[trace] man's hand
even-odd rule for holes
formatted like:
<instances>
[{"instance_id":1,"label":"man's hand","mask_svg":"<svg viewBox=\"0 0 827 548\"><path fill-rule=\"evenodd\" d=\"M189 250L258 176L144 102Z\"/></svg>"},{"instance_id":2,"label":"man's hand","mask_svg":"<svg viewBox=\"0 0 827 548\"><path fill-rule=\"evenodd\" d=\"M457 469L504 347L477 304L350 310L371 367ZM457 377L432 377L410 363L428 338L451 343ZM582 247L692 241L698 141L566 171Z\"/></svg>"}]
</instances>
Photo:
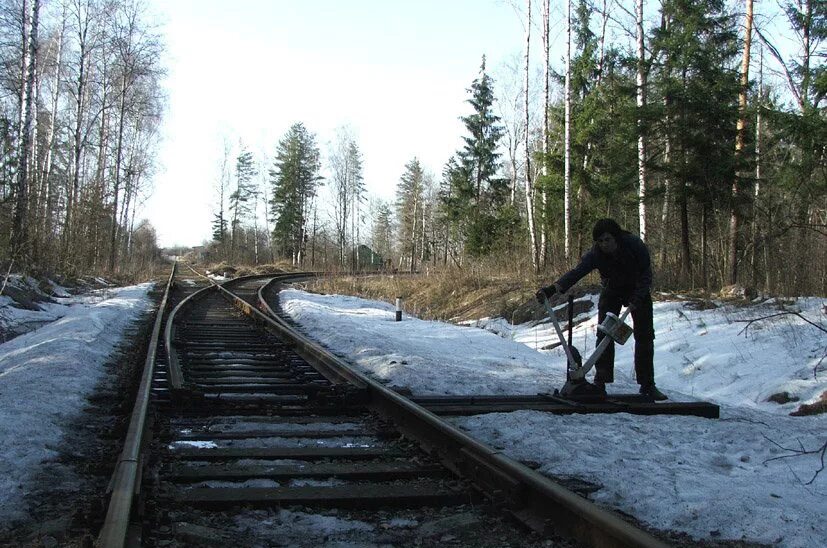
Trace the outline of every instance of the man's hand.
<instances>
[{"instance_id":1,"label":"man's hand","mask_svg":"<svg viewBox=\"0 0 827 548\"><path fill-rule=\"evenodd\" d=\"M634 311L641 307L641 301L640 297L632 296L629 300L627 307L628 307L630 311Z\"/></svg>"},{"instance_id":2,"label":"man's hand","mask_svg":"<svg viewBox=\"0 0 827 548\"><path fill-rule=\"evenodd\" d=\"M554 283L553 285L541 288L536 292L535 296L538 302L542 304L549 299L549 298L559 291L557 287Z\"/></svg>"}]
</instances>

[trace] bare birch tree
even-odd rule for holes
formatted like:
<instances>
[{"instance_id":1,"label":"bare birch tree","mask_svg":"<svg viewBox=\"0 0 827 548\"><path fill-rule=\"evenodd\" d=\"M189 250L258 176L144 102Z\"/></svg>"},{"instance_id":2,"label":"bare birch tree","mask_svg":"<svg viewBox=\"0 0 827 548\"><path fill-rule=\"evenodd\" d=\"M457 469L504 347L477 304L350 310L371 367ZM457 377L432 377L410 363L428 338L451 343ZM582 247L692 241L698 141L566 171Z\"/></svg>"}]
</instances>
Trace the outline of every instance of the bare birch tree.
<instances>
[{"instance_id":1,"label":"bare birch tree","mask_svg":"<svg viewBox=\"0 0 827 548\"><path fill-rule=\"evenodd\" d=\"M88 133L87 127L89 72L93 53L98 44L98 32L94 15L97 10L97 3L93 0L73 0L71 16L74 20L76 56L73 63L76 72L73 76L70 92L75 105L72 135L70 177L63 234L63 261L70 261L69 252L73 243L75 215L79 199L83 156L86 146Z\"/></svg>"},{"instance_id":2,"label":"bare birch tree","mask_svg":"<svg viewBox=\"0 0 827 548\"><path fill-rule=\"evenodd\" d=\"M550 128L549 124L551 65L550 60L550 0L542 0L542 36L544 65L543 66L543 103L542 152L543 156L542 169L543 178L548 178L548 159L550 152ZM540 234L539 249L541 265L545 266L547 259L547 239L548 223L545 217L547 205L547 192L544 185L541 193L540 202Z\"/></svg>"},{"instance_id":3,"label":"bare birch tree","mask_svg":"<svg viewBox=\"0 0 827 548\"><path fill-rule=\"evenodd\" d=\"M115 160L112 197L113 221L110 236L109 270L114 271L118 247L118 233L121 225L117 222L119 197L122 189L124 146L124 134L131 118L139 117L145 114L133 100L136 96L136 89L143 84L145 88L156 84L159 52L161 48L157 37L147 29L141 20L141 5L131 1L120 5L115 13L113 41L118 82L117 101L117 134L115 146Z\"/></svg>"},{"instance_id":4,"label":"bare birch tree","mask_svg":"<svg viewBox=\"0 0 827 548\"><path fill-rule=\"evenodd\" d=\"M636 79L636 102L638 111L637 120L638 141L637 145L638 153L638 184L639 188L638 203L639 232L641 240L646 241L647 232L646 211L647 175L646 171L647 149L646 131L643 118L643 112L646 105L646 76L643 17L644 0L636 0L636 28L637 56Z\"/></svg>"},{"instance_id":5,"label":"bare birch tree","mask_svg":"<svg viewBox=\"0 0 827 548\"><path fill-rule=\"evenodd\" d=\"M571 0L566 0L566 21L565 74L564 113L564 253L567 260L571 259L571 219L572 215L571 208L572 189L571 180L571 53L572 27Z\"/></svg>"},{"instance_id":6,"label":"bare birch tree","mask_svg":"<svg viewBox=\"0 0 827 548\"><path fill-rule=\"evenodd\" d=\"M24 254L28 241L28 182L33 116L32 112L35 74L35 64L38 48L38 25L40 6L39 0L33 0L30 16L23 20L29 22L29 28L23 30L28 36L24 41L24 51L25 77L23 81L21 100L21 115L22 123L20 132L17 169L17 193L12 227L11 248L13 255L19 258ZM24 1L23 8L26 14L27 5Z\"/></svg>"},{"instance_id":7,"label":"bare birch tree","mask_svg":"<svg viewBox=\"0 0 827 548\"><path fill-rule=\"evenodd\" d=\"M533 269L536 273L539 269L539 250L537 241L534 211L534 192L531 174L530 119L529 91L530 81L530 50L531 28L531 0L527 0L526 11L526 28L524 70L525 81L524 88L524 120L525 124L524 147L525 159L524 163L525 171L524 181L525 195L526 218L529 235L530 250Z\"/></svg>"}]
</instances>

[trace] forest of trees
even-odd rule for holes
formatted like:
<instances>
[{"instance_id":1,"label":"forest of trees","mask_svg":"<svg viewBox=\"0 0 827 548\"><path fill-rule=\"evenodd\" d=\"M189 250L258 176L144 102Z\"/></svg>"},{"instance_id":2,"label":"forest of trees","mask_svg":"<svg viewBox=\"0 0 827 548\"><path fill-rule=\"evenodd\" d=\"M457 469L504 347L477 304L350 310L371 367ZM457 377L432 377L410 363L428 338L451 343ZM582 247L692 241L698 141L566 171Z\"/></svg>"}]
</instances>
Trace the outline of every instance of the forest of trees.
<instances>
[{"instance_id":1,"label":"forest of trees","mask_svg":"<svg viewBox=\"0 0 827 548\"><path fill-rule=\"evenodd\" d=\"M330 143L319 144L315 133L298 120L287 130L269 159L227 145L220 161L210 259L257 263L285 260L300 268L421 270L437 268L471 268L523 275L549 275L570 266L590 245L590 227L597 218L609 215L643 238L651 249L659 287L717 289L734 284L774 294L827 294L827 122L825 118L827 3L817 0L662 0L648 3L643 0L511 0L526 33L521 63L491 71L484 56L456 114L465 127L461 145L437 174L422 164L414 149L399 170L395 201L385 202L368 195L363 170L366 159L352 130L344 126ZM159 90L164 50L160 34L148 21L143 0L0 0L0 140L0 251L9 267L77 272L139 271L158 256L154 228L135 217L154 171L164 98Z\"/></svg>"},{"instance_id":2,"label":"forest of trees","mask_svg":"<svg viewBox=\"0 0 827 548\"><path fill-rule=\"evenodd\" d=\"M0 142L0 252L9 268L70 273L105 272L140 272L159 257L154 227L134 215L146 193L147 184L154 171L157 135L164 101L158 85L163 73L161 62L163 47L160 36L146 20L144 3L139 0L1 0L0 9Z\"/></svg>"},{"instance_id":3,"label":"forest of trees","mask_svg":"<svg viewBox=\"0 0 827 548\"><path fill-rule=\"evenodd\" d=\"M523 68L514 68L499 87L482 58L478 76L469 84L463 143L436 177L414 155L400 170L394 204L368 197L362 175L363 157L349 131L343 129L326 157L329 176L322 179L321 155L313 133L298 122L283 136L264 185L247 189L243 173L222 177L220 210L215 223L215 258L255 261L286 259L301 268L356 269L380 266L405 272L434 268L483 268L498 273L547 274L569 267L589 246L593 221L609 215L644 239L651 250L658 284L661 288L718 290L731 284L774 294L825 294L827 290L827 122L825 118L827 3L815 0L784 0L775 5L772 19L750 0L662 0L658 3L566 0L558 7L564 15L564 49L551 51L550 0L516 1L526 32ZM264 226L223 227L229 212L236 224L239 210L232 200L267 202ZM539 78L530 67L531 33L541 34L543 66ZM333 210L321 213L319 194L326 186ZM563 71L551 70L551 56L563 56ZM369 252L382 260L359 258ZM772 39L784 35L783 47Z\"/></svg>"}]
</instances>

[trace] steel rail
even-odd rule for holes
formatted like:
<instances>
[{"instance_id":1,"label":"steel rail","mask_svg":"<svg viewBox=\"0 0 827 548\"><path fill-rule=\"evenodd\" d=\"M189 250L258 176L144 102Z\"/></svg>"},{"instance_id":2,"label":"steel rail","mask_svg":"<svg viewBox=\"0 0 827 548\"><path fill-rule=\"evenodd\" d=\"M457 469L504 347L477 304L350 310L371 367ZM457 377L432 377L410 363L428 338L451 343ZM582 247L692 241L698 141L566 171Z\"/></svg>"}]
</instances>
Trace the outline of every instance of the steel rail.
<instances>
[{"instance_id":1,"label":"steel rail","mask_svg":"<svg viewBox=\"0 0 827 548\"><path fill-rule=\"evenodd\" d=\"M161 335L161 328L178 265L176 261L165 287L165 291L155 319L139 388L130 418L130 422L124 446L110 482L111 497L104 522L95 544L102 548L122 548L136 543L130 537L130 525L135 496L139 492L141 471L141 456L147 422L147 418L158 343ZM217 287L214 281L207 278L213 285L200 290L184 299L174 309L167 319L164 342L168 360L170 384L179 390L183 389L183 377L174 347L171 342L175 332L172 328L174 314L191 305L196 300L205 296Z\"/></svg>"},{"instance_id":2,"label":"steel rail","mask_svg":"<svg viewBox=\"0 0 827 548\"><path fill-rule=\"evenodd\" d=\"M274 312L263 296L275 283L291 281L289 276L280 276L259 289L259 305L266 314L249 306L237 297L232 297L242 310L264 321L266 325L294 342L297 352L311 364L322 363L325 369L339 370L341 376L366 388L374 405L397 421L399 427L439 456L444 463L461 475L474 481L489 493L495 493L513 514L536 530L547 533L547 525L552 524L555 531L569 536L590 546L601 547L631 547L660 548L668 545L650 534L628 523L615 514L602 508L522 464L481 443L417 404L355 370L351 366L294 329Z\"/></svg>"},{"instance_id":3,"label":"steel rail","mask_svg":"<svg viewBox=\"0 0 827 548\"><path fill-rule=\"evenodd\" d=\"M400 428L436 455L450 468L473 481L516 516L536 530L547 532L547 525L553 524L555 532L568 535L592 546L623 546L662 547L666 544L530 469L475 440L432 413L353 369L346 363L301 334L274 313L262 296L265 287L259 290L259 305L263 312L218 283L185 298L190 304L216 290L243 311L294 344L296 352L310 363L316 365L325 376L365 388L374 407L395 420ZM122 548L128 542L133 501L140 484L141 460L140 456L154 362L166 300L166 294L153 331L154 345L148 353L144 377L138 394L145 394L137 400L130 425L129 448L125 447L113 481L113 494L107 518L98 540L98 546ZM227 285L255 278L273 278L270 283L295 281L312 277L313 273L261 275L230 280ZM170 364L175 352L173 318L168 316L165 345ZM172 312L184 310L183 301ZM172 282L172 275L168 283L167 296ZM181 374L181 388L185 388Z\"/></svg>"},{"instance_id":4,"label":"steel rail","mask_svg":"<svg viewBox=\"0 0 827 548\"><path fill-rule=\"evenodd\" d=\"M141 468L141 455L147 423L147 415L155 366L155 358L164 315L177 268L177 263L173 263L172 271L166 285L163 297L158 309L153 327L140 384L132 412L125 442L110 483L112 493L103 525L96 542L97 546L104 548L121 548L128 545L130 534L130 522L135 496L139 492Z\"/></svg>"},{"instance_id":5,"label":"steel rail","mask_svg":"<svg viewBox=\"0 0 827 548\"><path fill-rule=\"evenodd\" d=\"M200 276L206 278L212 285L206 287L190 295L184 299L173 309L168 318L165 329L164 336L164 343L167 356L168 366L170 391L173 393L184 389L184 385L183 374L177 354L174 347L173 342L175 335L175 324L176 316L186 309L192 306L194 302L205 297L211 292L216 290L217 285L215 281L201 274L189 267L194 272Z\"/></svg>"},{"instance_id":6,"label":"steel rail","mask_svg":"<svg viewBox=\"0 0 827 548\"><path fill-rule=\"evenodd\" d=\"M173 396L186 390L185 380L174 342L176 333L177 318L198 301L217 291L221 293L232 302L232 298L237 298L234 294L227 290L223 285L231 285L257 279L275 279L290 278L295 280L319 276L321 273L261 274L241 277L232 279L219 283L187 265L192 272L208 281L211 285L204 288L183 299L170 313L165 329L164 341L169 371L169 383L170 391ZM238 298L236 305L240 307L251 307L242 299ZM346 382L339 376L333 375L332 382Z\"/></svg>"},{"instance_id":7,"label":"steel rail","mask_svg":"<svg viewBox=\"0 0 827 548\"><path fill-rule=\"evenodd\" d=\"M211 285L204 288L183 299L170 313L164 332L164 343L167 356L169 375L169 384L171 393L179 392L185 389L183 373L174 344L177 317L199 300L208 296L212 292L217 291L222 286L211 278L200 273L187 264L187 266L192 272L208 281ZM258 278L271 278L273 274L265 274L232 279L224 282L230 284Z\"/></svg>"}]
</instances>

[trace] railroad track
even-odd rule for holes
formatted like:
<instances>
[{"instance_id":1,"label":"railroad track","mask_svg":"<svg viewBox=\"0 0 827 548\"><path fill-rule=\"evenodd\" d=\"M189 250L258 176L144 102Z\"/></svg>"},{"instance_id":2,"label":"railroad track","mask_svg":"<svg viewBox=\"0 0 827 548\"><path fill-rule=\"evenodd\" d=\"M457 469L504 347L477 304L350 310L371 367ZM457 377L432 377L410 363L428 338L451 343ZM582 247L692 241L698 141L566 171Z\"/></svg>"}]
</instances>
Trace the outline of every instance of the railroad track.
<instances>
[{"instance_id":1,"label":"railroad track","mask_svg":"<svg viewBox=\"0 0 827 548\"><path fill-rule=\"evenodd\" d=\"M280 284L309 276L300 274L244 278L209 287L174 284L174 270L156 322L125 446L113 478L111 501L98 541L99 546L314 545L295 528L296 520L332 519L381 531L371 539L380 544L401 545L418 541L423 527L436 531L433 543L443 540L489 546L552 538L562 546L665 546L661 541L522 465L477 442L419 404L362 375L296 331L272 306Z\"/></svg>"}]
</instances>

